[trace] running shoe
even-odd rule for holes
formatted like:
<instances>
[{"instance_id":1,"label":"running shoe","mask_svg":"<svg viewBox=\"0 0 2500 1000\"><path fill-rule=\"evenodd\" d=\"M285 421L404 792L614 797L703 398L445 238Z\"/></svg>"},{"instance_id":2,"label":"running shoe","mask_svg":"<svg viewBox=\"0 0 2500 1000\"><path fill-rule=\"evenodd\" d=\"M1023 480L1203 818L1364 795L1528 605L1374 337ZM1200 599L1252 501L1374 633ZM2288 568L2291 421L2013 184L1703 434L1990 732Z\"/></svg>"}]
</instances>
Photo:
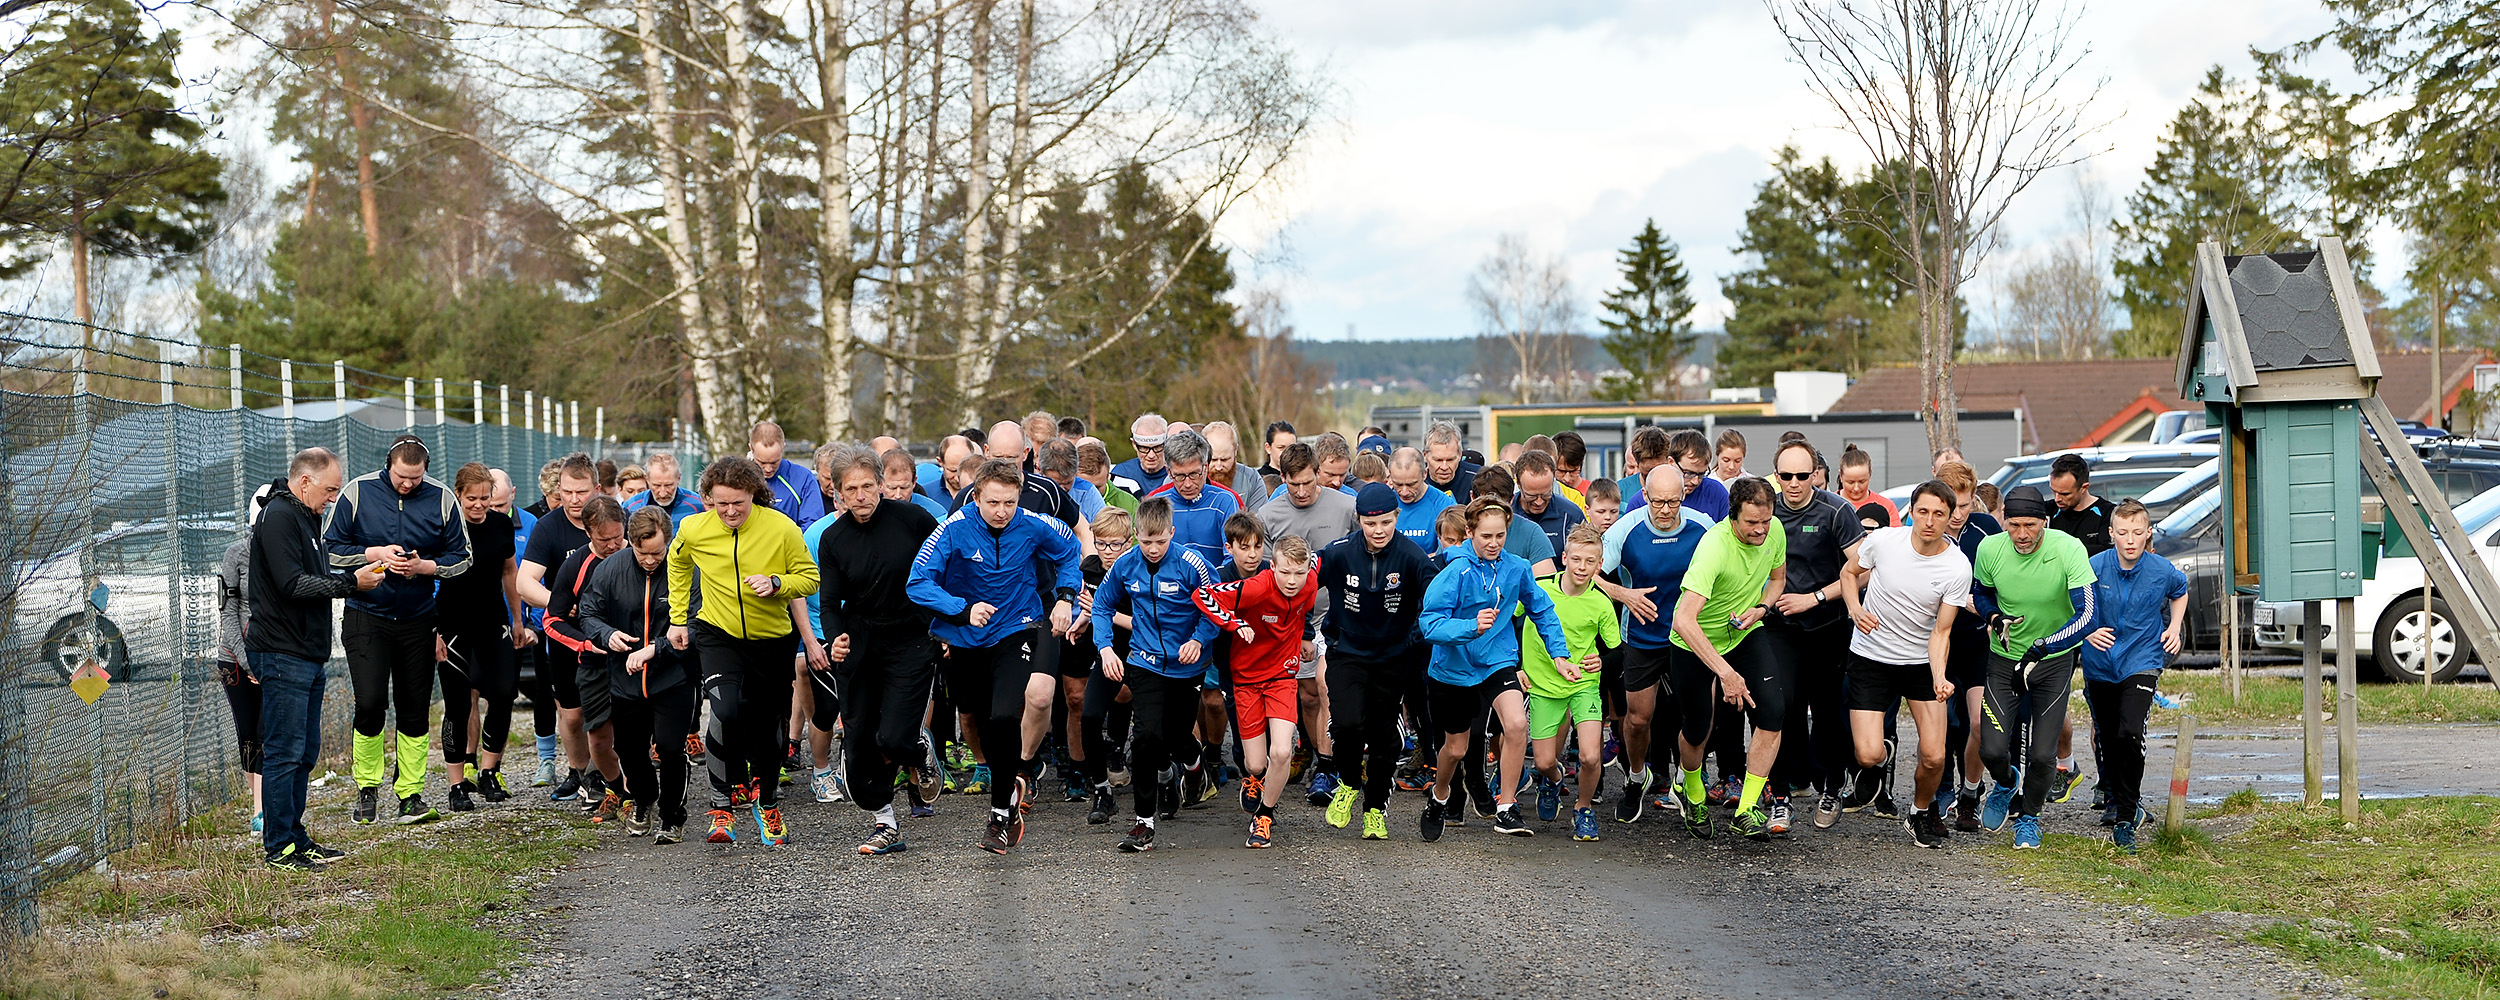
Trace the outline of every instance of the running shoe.
<instances>
[{"instance_id":1,"label":"running shoe","mask_svg":"<svg viewBox=\"0 0 2500 1000\"><path fill-rule=\"evenodd\" d=\"M626 819L626 831L630 837L640 837L649 834L651 810L649 802L638 802Z\"/></svg>"},{"instance_id":2,"label":"running shoe","mask_svg":"<svg viewBox=\"0 0 2500 1000\"><path fill-rule=\"evenodd\" d=\"M1338 784L1331 796L1326 813L1326 821L1333 827L1342 829L1348 825L1352 818L1354 809L1360 796L1359 790L1350 785Z\"/></svg>"},{"instance_id":3,"label":"running shoe","mask_svg":"<svg viewBox=\"0 0 2500 1000\"><path fill-rule=\"evenodd\" d=\"M977 762L971 767L972 775L970 780L963 783L959 790L965 794L983 794L989 790L992 778L989 765Z\"/></svg>"},{"instance_id":4,"label":"running shoe","mask_svg":"<svg viewBox=\"0 0 2500 1000\"><path fill-rule=\"evenodd\" d=\"M1787 796L1772 799L1767 810L1767 829L1772 835L1784 837L1790 835L1792 823L1791 810Z\"/></svg>"},{"instance_id":5,"label":"running shoe","mask_svg":"<svg viewBox=\"0 0 2500 1000\"><path fill-rule=\"evenodd\" d=\"M1812 822L1816 829L1830 829L1837 821L1845 808L1841 797L1826 793L1818 798Z\"/></svg>"},{"instance_id":6,"label":"running shoe","mask_svg":"<svg viewBox=\"0 0 2500 1000\"><path fill-rule=\"evenodd\" d=\"M2097 811L2107 811L2111 805L2109 793L2100 780L2096 779L2092 791L2091 808Z\"/></svg>"},{"instance_id":7,"label":"running shoe","mask_svg":"<svg viewBox=\"0 0 2500 1000\"><path fill-rule=\"evenodd\" d=\"M758 840L763 846L773 847L782 845L787 840L787 830L782 816L777 806L759 806L756 810L756 819L759 830Z\"/></svg>"},{"instance_id":8,"label":"running shoe","mask_svg":"<svg viewBox=\"0 0 2500 1000\"><path fill-rule=\"evenodd\" d=\"M2115 823L2112 830L2112 843L2119 851L2131 855L2137 853L2136 834L2135 823L2131 820L2122 820Z\"/></svg>"},{"instance_id":9,"label":"running shoe","mask_svg":"<svg viewBox=\"0 0 2500 1000\"><path fill-rule=\"evenodd\" d=\"M1622 743L1620 737L1610 734L1603 743L1601 754L1601 765L1611 765L1617 762L1622 754Z\"/></svg>"},{"instance_id":10,"label":"running shoe","mask_svg":"<svg viewBox=\"0 0 2500 1000\"><path fill-rule=\"evenodd\" d=\"M1264 781L1262 776L1255 774L1245 775L1241 785L1241 804L1244 812L1255 814L1262 800Z\"/></svg>"},{"instance_id":11,"label":"running shoe","mask_svg":"<svg viewBox=\"0 0 2500 1000\"><path fill-rule=\"evenodd\" d=\"M2015 849L2038 849L2041 845L2041 832L2038 817L2030 815L2023 815L2014 820L2015 834L2014 845Z\"/></svg>"},{"instance_id":12,"label":"running shoe","mask_svg":"<svg viewBox=\"0 0 2500 1000\"><path fill-rule=\"evenodd\" d=\"M466 780L453 785L447 794L450 809L454 812L467 812L476 810L476 804L472 795L475 786Z\"/></svg>"},{"instance_id":13,"label":"running shoe","mask_svg":"<svg viewBox=\"0 0 2500 1000\"><path fill-rule=\"evenodd\" d=\"M1387 840L1388 836L1384 810L1375 808L1366 810L1363 815L1361 839L1370 840Z\"/></svg>"},{"instance_id":14,"label":"running shoe","mask_svg":"<svg viewBox=\"0 0 2500 1000\"><path fill-rule=\"evenodd\" d=\"M1674 804L1668 799L1672 781L1660 783L1650 787L1646 810L1653 810L1663 812L1673 808Z\"/></svg>"},{"instance_id":15,"label":"running shoe","mask_svg":"<svg viewBox=\"0 0 2500 1000\"><path fill-rule=\"evenodd\" d=\"M1010 798L1017 805L1013 812L1018 817L1028 814L1034 809L1031 794L1033 780L1024 775L1018 775L1015 779L1015 784Z\"/></svg>"},{"instance_id":16,"label":"running shoe","mask_svg":"<svg viewBox=\"0 0 2500 1000\"><path fill-rule=\"evenodd\" d=\"M1210 790L1213 786L1207 773L1208 768L1203 765L1197 769L1181 769L1179 776L1182 789L1180 799L1181 804L1188 807L1194 807L1211 797Z\"/></svg>"},{"instance_id":17,"label":"running shoe","mask_svg":"<svg viewBox=\"0 0 2500 1000\"><path fill-rule=\"evenodd\" d=\"M681 824L662 824L652 841L656 845L669 845L681 843L683 839L683 829Z\"/></svg>"},{"instance_id":18,"label":"running shoe","mask_svg":"<svg viewBox=\"0 0 2500 1000\"><path fill-rule=\"evenodd\" d=\"M265 862L268 867L284 871L309 872L317 869L317 864L290 845L288 850L276 855L266 858Z\"/></svg>"},{"instance_id":19,"label":"running shoe","mask_svg":"<svg viewBox=\"0 0 2500 1000\"><path fill-rule=\"evenodd\" d=\"M733 785L730 792L731 810L746 809L755 799L754 791L757 781L751 780Z\"/></svg>"},{"instance_id":20,"label":"running shoe","mask_svg":"<svg viewBox=\"0 0 2500 1000\"><path fill-rule=\"evenodd\" d=\"M617 820L623 804L622 798L617 791L611 789L602 793L590 813L590 820L594 823L608 823Z\"/></svg>"},{"instance_id":21,"label":"running shoe","mask_svg":"<svg viewBox=\"0 0 2500 1000\"><path fill-rule=\"evenodd\" d=\"M1986 797L1978 819L1979 827L1995 833L2004 829L2018 789L2010 785L1998 785L1993 787Z\"/></svg>"},{"instance_id":22,"label":"running shoe","mask_svg":"<svg viewBox=\"0 0 2500 1000\"><path fill-rule=\"evenodd\" d=\"M1474 786L1469 789L1476 816L1480 818L1490 818L1501 809L1490 781L1495 779L1488 779L1487 783ZM1462 822L1456 825L1464 825Z\"/></svg>"},{"instance_id":23,"label":"running shoe","mask_svg":"<svg viewBox=\"0 0 2500 1000\"><path fill-rule=\"evenodd\" d=\"M1079 774L1072 768L1064 772L1065 780L1064 800L1073 802L1088 800L1091 796L1091 787L1084 777Z\"/></svg>"},{"instance_id":24,"label":"running shoe","mask_svg":"<svg viewBox=\"0 0 2500 1000\"><path fill-rule=\"evenodd\" d=\"M1741 779L1724 777L1717 783L1707 787L1707 799L1710 805L1720 805L1741 799Z\"/></svg>"},{"instance_id":25,"label":"running shoe","mask_svg":"<svg viewBox=\"0 0 2500 1000\"><path fill-rule=\"evenodd\" d=\"M1273 846L1273 818L1265 815L1253 815L1250 828L1244 847L1254 849L1265 849Z\"/></svg>"},{"instance_id":26,"label":"running shoe","mask_svg":"<svg viewBox=\"0 0 2500 1000\"><path fill-rule=\"evenodd\" d=\"M1573 811L1573 837L1575 841L1589 842L1601 839L1597 817L1593 808L1580 808Z\"/></svg>"},{"instance_id":27,"label":"running shoe","mask_svg":"<svg viewBox=\"0 0 2500 1000\"><path fill-rule=\"evenodd\" d=\"M2048 801L2062 803L2070 801L2075 789L2081 782L2082 778L2079 768L2070 769L2065 767L2059 767L2053 775L2049 790Z\"/></svg>"},{"instance_id":28,"label":"running shoe","mask_svg":"<svg viewBox=\"0 0 2500 1000\"><path fill-rule=\"evenodd\" d=\"M820 803L833 803L841 801L843 796L833 772L830 768L811 771L810 788L816 801Z\"/></svg>"},{"instance_id":29,"label":"running shoe","mask_svg":"<svg viewBox=\"0 0 2500 1000\"><path fill-rule=\"evenodd\" d=\"M936 757L932 754L925 757L920 768L908 771L917 801L934 803L945 790L945 769L936 762Z\"/></svg>"},{"instance_id":30,"label":"running shoe","mask_svg":"<svg viewBox=\"0 0 2500 1000\"><path fill-rule=\"evenodd\" d=\"M1427 797L1419 819L1419 833L1422 840L1427 843L1438 842L1446 825L1445 814L1451 810L1450 806Z\"/></svg>"},{"instance_id":31,"label":"running shoe","mask_svg":"<svg viewBox=\"0 0 2500 1000\"><path fill-rule=\"evenodd\" d=\"M1768 819L1760 807L1738 811L1728 820L1728 833L1760 841L1767 841L1771 836Z\"/></svg>"},{"instance_id":32,"label":"running shoe","mask_svg":"<svg viewBox=\"0 0 2500 1000\"><path fill-rule=\"evenodd\" d=\"M867 841L858 846L857 851L860 855L879 856L903 852L907 850L907 845L900 831L894 827L877 823Z\"/></svg>"},{"instance_id":33,"label":"running shoe","mask_svg":"<svg viewBox=\"0 0 2500 1000\"><path fill-rule=\"evenodd\" d=\"M950 771L962 771L970 769L976 765L971 756L968 746L958 741L947 741L945 745L945 764Z\"/></svg>"},{"instance_id":34,"label":"running shoe","mask_svg":"<svg viewBox=\"0 0 2500 1000\"><path fill-rule=\"evenodd\" d=\"M1560 813L1561 789L1559 782L1544 778L1540 775L1537 784L1537 814L1542 822L1551 822L1557 819Z\"/></svg>"},{"instance_id":35,"label":"running shoe","mask_svg":"<svg viewBox=\"0 0 2500 1000\"><path fill-rule=\"evenodd\" d=\"M688 733L685 739L685 755L690 765L694 767L702 767L706 757L705 745L703 739L699 733Z\"/></svg>"},{"instance_id":36,"label":"running shoe","mask_svg":"<svg viewBox=\"0 0 2500 1000\"><path fill-rule=\"evenodd\" d=\"M577 769L570 769L561 780L557 782L550 794L551 801L571 801L577 798L584 783L583 773Z\"/></svg>"},{"instance_id":37,"label":"running shoe","mask_svg":"<svg viewBox=\"0 0 2500 1000\"><path fill-rule=\"evenodd\" d=\"M317 864L327 864L339 861L347 856L347 852L336 848L316 844L306 848L299 848L299 852Z\"/></svg>"},{"instance_id":38,"label":"running shoe","mask_svg":"<svg viewBox=\"0 0 2500 1000\"><path fill-rule=\"evenodd\" d=\"M1087 818L1088 825L1104 825L1108 823L1113 812L1116 808L1116 801L1109 784L1097 786L1092 798L1092 806Z\"/></svg>"},{"instance_id":39,"label":"running shoe","mask_svg":"<svg viewBox=\"0 0 2500 1000\"><path fill-rule=\"evenodd\" d=\"M252 816L250 822L250 830L254 833L260 833L264 832L264 818L262 812L255 812Z\"/></svg>"},{"instance_id":40,"label":"running shoe","mask_svg":"<svg viewBox=\"0 0 2500 1000\"><path fill-rule=\"evenodd\" d=\"M1642 816L1645 806L1645 788L1639 781L1628 778L1616 805L1615 820L1620 823L1636 823Z\"/></svg>"},{"instance_id":41,"label":"running shoe","mask_svg":"<svg viewBox=\"0 0 2500 1000\"><path fill-rule=\"evenodd\" d=\"M1011 846L1008 839L1008 818L993 811L982 835L976 843L979 848L992 854L1005 855Z\"/></svg>"},{"instance_id":42,"label":"running shoe","mask_svg":"<svg viewBox=\"0 0 2500 1000\"><path fill-rule=\"evenodd\" d=\"M1140 820L1133 825L1131 829L1118 845L1118 850L1124 853L1144 853L1153 850L1155 842L1155 828Z\"/></svg>"},{"instance_id":43,"label":"running shoe","mask_svg":"<svg viewBox=\"0 0 2500 1000\"><path fill-rule=\"evenodd\" d=\"M1421 792L1432 788L1437 776L1435 767L1427 765L1417 765L1410 768L1401 768L1394 781L1398 789L1414 792Z\"/></svg>"},{"instance_id":44,"label":"running shoe","mask_svg":"<svg viewBox=\"0 0 2500 1000\"><path fill-rule=\"evenodd\" d=\"M1322 771L1309 776L1306 800L1312 807L1332 804L1336 790L1342 785L1338 777L1333 771Z\"/></svg>"},{"instance_id":45,"label":"running shoe","mask_svg":"<svg viewBox=\"0 0 2500 1000\"><path fill-rule=\"evenodd\" d=\"M804 772L808 766L802 754L800 741L796 739L785 739L785 758L781 765L785 772Z\"/></svg>"},{"instance_id":46,"label":"running shoe","mask_svg":"<svg viewBox=\"0 0 2500 1000\"><path fill-rule=\"evenodd\" d=\"M1007 839L1010 847L1019 846L1026 833L1027 826L1024 811L1011 809L1009 813L1007 828Z\"/></svg>"},{"instance_id":47,"label":"running shoe","mask_svg":"<svg viewBox=\"0 0 2500 1000\"><path fill-rule=\"evenodd\" d=\"M1712 839L1714 831L1709 814L1710 807L1706 791L1702 801L1691 801L1679 790L1675 795L1679 816L1689 837L1696 839Z\"/></svg>"},{"instance_id":48,"label":"running shoe","mask_svg":"<svg viewBox=\"0 0 2500 1000\"><path fill-rule=\"evenodd\" d=\"M1296 749L1291 759L1289 767L1288 786L1302 783L1310 763L1310 758L1308 747Z\"/></svg>"},{"instance_id":49,"label":"running shoe","mask_svg":"<svg viewBox=\"0 0 2500 1000\"><path fill-rule=\"evenodd\" d=\"M1877 817L1888 819L1902 818L1902 811L1894 796L1887 792L1878 794L1872 801L1868 809Z\"/></svg>"},{"instance_id":50,"label":"running shoe","mask_svg":"<svg viewBox=\"0 0 2500 1000\"><path fill-rule=\"evenodd\" d=\"M925 801L913 800L909 807L909 814L915 818L926 818L934 816L935 812L934 805Z\"/></svg>"},{"instance_id":51,"label":"running shoe","mask_svg":"<svg viewBox=\"0 0 2500 1000\"><path fill-rule=\"evenodd\" d=\"M554 784L556 780L556 765L552 758L541 757L537 768L531 783L533 787L544 787ZM699 760L695 766L700 766Z\"/></svg>"},{"instance_id":52,"label":"running shoe","mask_svg":"<svg viewBox=\"0 0 2500 1000\"><path fill-rule=\"evenodd\" d=\"M1980 795L1975 786L1963 790L1957 794L1954 809L1953 829L1960 832L1977 832L1982 828L1979 821Z\"/></svg>"},{"instance_id":53,"label":"running shoe","mask_svg":"<svg viewBox=\"0 0 2500 1000\"><path fill-rule=\"evenodd\" d=\"M378 820L378 801L379 791L378 787L364 787L359 789L357 802L353 809L351 817L354 823L370 826Z\"/></svg>"},{"instance_id":54,"label":"running shoe","mask_svg":"<svg viewBox=\"0 0 2500 1000\"><path fill-rule=\"evenodd\" d=\"M1170 768L1165 771L1163 786L1158 795L1160 818L1169 820L1175 816L1183 801L1183 780L1177 768Z\"/></svg>"},{"instance_id":55,"label":"running shoe","mask_svg":"<svg viewBox=\"0 0 2500 1000\"><path fill-rule=\"evenodd\" d=\"M429 805L421 795L410 795L401 799L399 815L396 822L401 825L412 825L437 820L441 814Z\"/></svg>"},{"instance_id":56,"label":"running shoe","mask_svg":"<svg viewBox=\"0 0 2500 1000\"><path fill-rule=\"evenodd\" d=\"M1514 803L1509 807L1497 810L1493 823L1494 832L1517 837L1532 837L1535 831L1525 824L1523 815Z\"/></svg>"},{"instance_id":57,"label":"running shoe","mask_svg":"<svg viewBox=\"0 0 2500 1000\"><path fill-rule=\"evenodd\" d=\"M1536 782L1541 780L1541 776L1534 767L1523 766L1518 785L1514 790L1514 796L1524 795L1533 788Z\"/></svg>"},{"instance_id":58,"label":"running shoe","mask_svg":"<svg viewBox=\"0 0 2500 1000\"><path fill-rule=\"evenodd\" d=\"M1107 756L1105 764L1105 777L1114 788L1129 786L1132 779L1126 753L1122 750L1115 748Z\"/></svg>"},{"instance_id":59,"label":"running shoe","mask_svg":"<svg viewBox=\"0 0 2500 1000\"><path fill-rule=\"evenodd\" d=\"M1916 845L1922 848L1941 849L1945 841L1944 825L1938 805L1931 804L1928 809L1911 811L1903 821Z\"/></svg>"},{"instance_id":60,"label":"running shoe","mask_svg":"<svg viewBox=\"0 0 2500 1000\"><path fill-rule=\"evenodd\" d=\"M733 813L727 810L715 809L708 812L709 831L705 840L710 843L719 844L735 843L736 838Z\"/></svg>"},{"instance_id":61,"label":"running shoe","mask_svg":"<svg viewBox=\"0 0 2500 1000\"><path fill-rule=\"evenodd\" d=\"M477 783L482 798L489 803L499 803L509 799L510 795L500 778L500 768L479 771Z\"/></svg>"}]
</instances>

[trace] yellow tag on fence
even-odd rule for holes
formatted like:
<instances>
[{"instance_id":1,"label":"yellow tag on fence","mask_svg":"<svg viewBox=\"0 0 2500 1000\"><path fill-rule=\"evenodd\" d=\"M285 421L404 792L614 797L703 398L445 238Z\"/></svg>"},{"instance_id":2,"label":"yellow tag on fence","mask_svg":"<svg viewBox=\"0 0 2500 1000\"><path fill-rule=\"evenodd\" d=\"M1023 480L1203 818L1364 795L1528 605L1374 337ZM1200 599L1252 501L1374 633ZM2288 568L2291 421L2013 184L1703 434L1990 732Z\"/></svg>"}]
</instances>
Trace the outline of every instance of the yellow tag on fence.
<instances>
[{"instance_id":1,"label":"yellow tag on fence","mask_svg":"<svg viewBox=\"0 0 2500 1000\"><path fill-rule=\"evenodd\" d=\"M88 704L93 705L109 687L109 674L100 667L91 663L74 671L69 687Z\"/></svg>"}]
</instances>

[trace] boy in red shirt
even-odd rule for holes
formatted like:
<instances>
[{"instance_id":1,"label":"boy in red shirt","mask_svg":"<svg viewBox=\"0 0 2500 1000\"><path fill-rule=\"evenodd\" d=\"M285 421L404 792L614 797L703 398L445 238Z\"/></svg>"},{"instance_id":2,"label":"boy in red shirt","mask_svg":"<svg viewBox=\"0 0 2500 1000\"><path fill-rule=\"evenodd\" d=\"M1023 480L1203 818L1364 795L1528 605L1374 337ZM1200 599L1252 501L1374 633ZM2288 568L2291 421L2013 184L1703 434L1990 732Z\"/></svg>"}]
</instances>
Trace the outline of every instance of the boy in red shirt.
<instances>
[{"instance_id":1,"label":"boy in red shirt","mask_svg":"<svg viewBox=\"0 0 2500 1000\"><path fill-rule=\"evenodd\" d=\"M1275 540L1273 565L1244 580L1201 587L1194 594L1200 611L1231 636L1229 665L1237 732L1247 773L1243 783L1243 805L1253 816L1246 847L1265 848L1272 846L1274 810L1289 776L1298 722L1296 673L1303 658L1316 656L1309 614L1317 598L1317 569L1309 543L1296 535Z\"/></svg>"}]
</instances>

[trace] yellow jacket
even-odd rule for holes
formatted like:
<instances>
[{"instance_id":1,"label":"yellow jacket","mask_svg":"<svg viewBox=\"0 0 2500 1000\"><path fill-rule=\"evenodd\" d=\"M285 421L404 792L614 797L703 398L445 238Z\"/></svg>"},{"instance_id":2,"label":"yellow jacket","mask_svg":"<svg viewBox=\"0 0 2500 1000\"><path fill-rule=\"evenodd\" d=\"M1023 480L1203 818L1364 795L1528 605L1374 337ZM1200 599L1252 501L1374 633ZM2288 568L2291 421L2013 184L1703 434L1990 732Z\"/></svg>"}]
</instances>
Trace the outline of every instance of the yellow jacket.
<instances>
[{"instance_id":1,"label":"yellow jacket","mask_svg":"<svg viewBox=\"0 0 2500 1000\"><path fill-rule=\"evenodd\" d=\"M687 625L690 592L698 578L703 589L699 618L736 638L778 638L794 630L789 601L815 593L820 583L818 567L805 549L801 531L789 517L760 504L752 506L746 523L738 530L727 529L712 510L696 514L682 521L668 551L669 614L672 625ZM741 582L754 573L780 576L780 589L772 597L759 597Z\"/></svg>"}]
</instances>

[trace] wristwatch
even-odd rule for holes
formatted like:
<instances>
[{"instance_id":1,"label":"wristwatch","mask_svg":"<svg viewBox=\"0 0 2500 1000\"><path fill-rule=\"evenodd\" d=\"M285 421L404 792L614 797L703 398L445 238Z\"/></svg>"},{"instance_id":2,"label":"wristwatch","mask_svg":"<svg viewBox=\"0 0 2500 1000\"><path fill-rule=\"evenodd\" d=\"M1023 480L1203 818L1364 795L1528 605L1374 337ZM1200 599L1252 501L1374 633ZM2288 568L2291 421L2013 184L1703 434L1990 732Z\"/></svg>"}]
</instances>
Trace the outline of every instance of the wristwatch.
<instances>
[{"instance_id":1,"label":"wristwatch","mask_svg":"<svg viewBox=\"0 0 2500 1000\"><path fill-rule=\"evenodd\" d=\"M772 590L776 593L781 589L782 583L781 578L777 575L771 575Z\"/></svg>"}]
</instances>

